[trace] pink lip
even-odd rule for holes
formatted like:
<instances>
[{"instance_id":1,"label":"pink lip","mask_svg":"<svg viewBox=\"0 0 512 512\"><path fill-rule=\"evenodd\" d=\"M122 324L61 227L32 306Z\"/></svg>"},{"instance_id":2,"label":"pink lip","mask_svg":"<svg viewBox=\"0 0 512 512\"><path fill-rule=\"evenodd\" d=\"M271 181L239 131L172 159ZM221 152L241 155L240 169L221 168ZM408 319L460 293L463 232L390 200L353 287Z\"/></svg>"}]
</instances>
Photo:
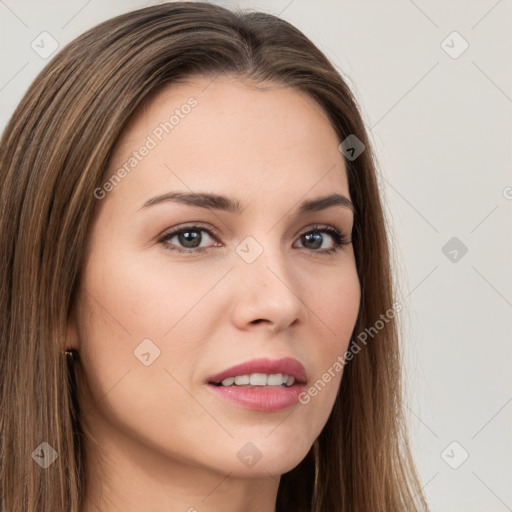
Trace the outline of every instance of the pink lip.
<instances>
[{"instance_id":1,"label":"pink lip","mask_svg":"<svg viewBox=\"0 0 512 512\"><path fill-rule=\"evenodd\" d=\"M218 374L211 376L206 382L207 388L217 395L226 400L247 409L266 412L276 412L297 404L300 394L306 389L307 375L304 366L298 361L292 358L284 358L276 360L265 358L260 358L231 367ZM248 387L236 386L225 387L217 384L226 378L241 375L251 374L254 373L276 374L280 373L295 377L296 381L292 386L261 387L257 386Z\"/></svg>"},{"instance_id":2,"label":"pink lip","mask_svg":"<svg viewBox=\"0 0 512 512\"><path fill-rule=\"evenodd\" d=\"M300 362L292 358L288 357L274 360L267 358L260 358L236 365L208 378L207 382L211 384L217 384L226 378L255 373L276 374L283 374L295 377L297 383L307 383L307 376L305 368Z\"/></svg>"},{"instance_id":3,"label":"pink lip","mask_svg":"<svg viewBox=\"0 0 512 512\"><path fill-rule=\"evenodd\" d=\"M297 404L301 393L305 392L306 385L296 383L288 387L275 388L241 387L233 386L229 387L217 386L213 384L207 384L207 388L216 395L234 404L250 410L269 412L276 412Z\"/></svg>"}]
</instances>

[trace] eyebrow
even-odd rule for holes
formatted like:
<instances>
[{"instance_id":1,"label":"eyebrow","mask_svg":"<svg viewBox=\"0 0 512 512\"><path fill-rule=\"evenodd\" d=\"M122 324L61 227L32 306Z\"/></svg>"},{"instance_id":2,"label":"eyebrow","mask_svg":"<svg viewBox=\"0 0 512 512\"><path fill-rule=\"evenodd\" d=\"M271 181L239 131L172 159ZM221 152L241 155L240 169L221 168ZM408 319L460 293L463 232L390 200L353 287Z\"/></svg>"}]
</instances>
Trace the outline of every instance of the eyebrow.
<instances>
[{"instance_id":1,"label":"eyebrow","mask_svg":"<svg viewBox=\"0 0 512 512\"><path fill-rule=\"evenodd\" d=\"M141 209L168 202L174 202L203 208L219 210L239 214L244 210L240 201L221 195L209 193L193 193L169 192L164 194L154 197L145 202ZM354 213L355 211L354 205L346 196L336 193L305 201L298 207L298 215L320 211L335 206L340 206L348 209Z\"/></svg>"}]
</instances>

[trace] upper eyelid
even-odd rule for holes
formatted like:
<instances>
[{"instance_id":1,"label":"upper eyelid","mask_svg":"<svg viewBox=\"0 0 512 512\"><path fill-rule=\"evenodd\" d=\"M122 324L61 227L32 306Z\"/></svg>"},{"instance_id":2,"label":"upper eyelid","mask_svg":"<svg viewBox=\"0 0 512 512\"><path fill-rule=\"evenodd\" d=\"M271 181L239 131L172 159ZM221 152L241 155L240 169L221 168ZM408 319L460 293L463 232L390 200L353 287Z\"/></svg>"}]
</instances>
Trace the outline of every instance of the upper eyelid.
<instances>
[{"instance_id":1,"label":"upper eyelid","mask_svg":"<svg viewBox=\"0 0 512 512\"><path fill-rule=\"evenodd\" d=\"M197 230L203 230L211 232L214 236L220 236L220 231L217 229L209 225L204 225L199 222L193 222L165 230L159 238L164 238L171 235L177 234L184 230L188 229L192 230L196 229Z\"/></svg>"}]
</instances>

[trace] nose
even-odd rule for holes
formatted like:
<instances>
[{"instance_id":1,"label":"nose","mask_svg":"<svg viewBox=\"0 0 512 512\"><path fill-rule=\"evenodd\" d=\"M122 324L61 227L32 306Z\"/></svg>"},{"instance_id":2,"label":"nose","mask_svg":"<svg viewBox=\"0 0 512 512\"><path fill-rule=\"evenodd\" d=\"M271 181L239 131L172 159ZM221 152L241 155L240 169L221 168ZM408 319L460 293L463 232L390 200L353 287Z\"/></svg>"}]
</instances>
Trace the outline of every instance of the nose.
<instances>
[{"instance_id":1,"label":"nose","mask_svg":"<svg viewBox=\"0 0 512 512\"><path fill-rule=\"evenodd\" d=\"M234 299L236 303L233 315L233 322L241 330L253 329L257 325L269 329L273 332L277 332L288 327L297 325L306 321L307 309L302 296L302 289L307 288L299 282L299 276L294 273L282 252L277 249L273 251L267 249L253 262L249 263L241 258L237 261L234 278L238 284Z\"/></svg>"}]
</instances>

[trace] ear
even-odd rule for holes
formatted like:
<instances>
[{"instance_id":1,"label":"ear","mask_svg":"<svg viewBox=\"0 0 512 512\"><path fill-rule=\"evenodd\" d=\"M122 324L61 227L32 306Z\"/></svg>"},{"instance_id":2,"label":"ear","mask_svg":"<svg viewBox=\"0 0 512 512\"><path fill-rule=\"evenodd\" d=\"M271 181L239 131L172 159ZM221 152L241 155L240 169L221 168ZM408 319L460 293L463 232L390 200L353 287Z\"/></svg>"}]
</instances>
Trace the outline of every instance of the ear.
<instances>
[{"instance_id":1,"label":"ear","mask_svg":"<svg viewBox=\"0 0 512 512\"><path fill-rule=\"evenodd\" d=\"M78 351L80 343L79 342L79 333L77 311L76 302L72 309L68 317L66 332L65 350L73 349Z\"/></svg>"}]
</instances>

